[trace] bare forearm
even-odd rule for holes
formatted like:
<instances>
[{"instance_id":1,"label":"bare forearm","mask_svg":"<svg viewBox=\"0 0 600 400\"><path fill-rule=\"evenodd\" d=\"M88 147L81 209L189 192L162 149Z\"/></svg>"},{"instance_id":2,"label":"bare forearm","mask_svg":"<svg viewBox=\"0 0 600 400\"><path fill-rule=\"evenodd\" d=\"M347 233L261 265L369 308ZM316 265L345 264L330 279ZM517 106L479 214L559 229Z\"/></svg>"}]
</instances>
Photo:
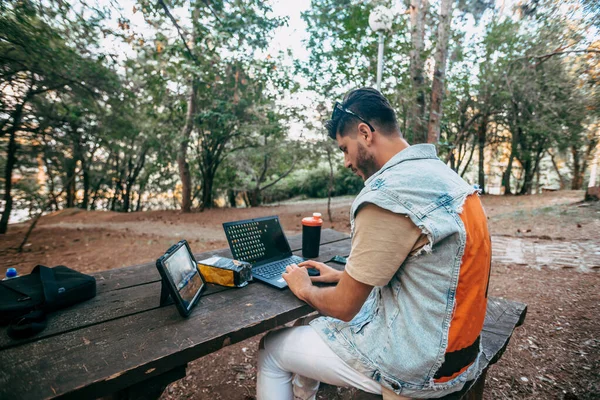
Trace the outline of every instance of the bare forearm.
<instances>
[{"instance_id":1,"label":"bare forearm","mask_svg":"<svg viewBox=\"0 0 600 400\"><path fill-rule=\"evenodd\" d=\"M313 285L309 276L305 268L293 264L286 267L286 271L282 276L287 282L290 289L298 298L308 303L322 314L336 318L345 321L350 321L359 311L374 287L355 280L345 272L342 272L339 281L335 287L317 287ZM322 274L319 278L326 282L335 282L329 279L338 279L337 273L330 274L333 270L329 267L317 263L316 265ZM322 272L328 272L327 276Z\"/></svg>"},{"instance_id":2,"label":"bare forearm","mask_svg":"<svg viewBox=\"0 0 600 400\"><path fill-rule=\"evenodd\" d=\"M350 314L347 306L336 294L336 287L323 287L311 286L303 290L301 294L300 299L306 302L322 314L345 321L350 321L356 313Z\"/></svg>"}]
</instances>

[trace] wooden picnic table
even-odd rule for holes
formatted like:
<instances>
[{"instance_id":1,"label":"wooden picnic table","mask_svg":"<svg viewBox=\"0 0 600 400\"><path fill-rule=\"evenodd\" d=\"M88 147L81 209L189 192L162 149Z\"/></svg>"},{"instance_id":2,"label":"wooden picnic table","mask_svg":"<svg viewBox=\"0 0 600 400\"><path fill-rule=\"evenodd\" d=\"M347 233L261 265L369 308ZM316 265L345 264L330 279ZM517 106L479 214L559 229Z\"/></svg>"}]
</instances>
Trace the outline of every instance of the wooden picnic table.
<instances>
[{"instance_id":1,"label":"wooden picnic table","mask_svg":"<svg viewBox=\"0 0 600 400\"><path fill-rule=\"evenodd\" d=\"M150 397L152 391L160 393L165 385L184 376L187 363L219 349L292 321L313 311L311 307L297 299L289 289L282 290L257 282L240 289L209 284L189 318L183 319L173 305L159 307L161 286L160 276L153 262L104 271L94 274L97 281L97 297L70 308L50 314L47 328L37 336L23 340L12 340L7 336L5 326L0 331L0 399L83 398L95 398L121 392L122 397ZM328 229L322 231L320 256L318 260L327 260L336 255L348 255L350 247L349 235ZM214 255L231 257L230 249L194 254L198 260ZM301 234L289 238L290 245L295 254L300 254ZM163 250L157 249L157 259Z\"/></svg>"},{"instance_id":2,"label":"wooden picnic table","mask_svg":"<svg viewBox=\"0 0 600 400\"><path fill-rule=\"evenodd\" d=\"M187 363L232 344L290 322L313 311L311 307L296 298L289 289L280 290L256 281L241 289L209 285L189 318L185 319L180 316L174 305L159 307L161 284L154 262L110 270L94 274L97 280L97 294L95 298L75 306L49 315L48 327L35 337L22 340L11 340L6 333L6 328L0 329L0 399L95 398L111 395L116 398L149 398L159 396L167 384L185 376ZM490 299L488 314L495 324L489 334L495 341L496 350L489 350L490 355L497 354L501 347L505 347L516 322L524 309L510 311L502 301L495 303ZM329 229L322 231L319 261L325 261L336 255L348 256L350 249L350 237L346 234ZM195 254L198 260L214 255L232 256L228 249ZM295 254L300 254L301 234L288 239ZM508 337L503 326L510 327ZM158 257L163 249L156 249ZM338 264L329 265L340 268Z\"/></svg>"}]
</instances>

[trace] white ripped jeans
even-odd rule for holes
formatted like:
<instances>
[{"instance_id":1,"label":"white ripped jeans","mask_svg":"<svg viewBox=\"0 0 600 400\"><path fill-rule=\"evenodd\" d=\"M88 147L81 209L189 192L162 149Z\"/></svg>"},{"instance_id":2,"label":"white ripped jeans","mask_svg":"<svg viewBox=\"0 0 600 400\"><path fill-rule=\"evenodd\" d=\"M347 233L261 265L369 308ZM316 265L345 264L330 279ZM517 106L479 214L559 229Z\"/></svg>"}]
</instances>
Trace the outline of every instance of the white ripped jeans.
<instances>
[{"instance_id":1,"label":"white ripped jeans","mask_svg":"<svg viewBox=\"0 0 600 400\"><path fill-rule=\"evenodd\" d=\"M381 394L381 385L351 368L328 347L311 326L296 326L270 332L264 339L264 349L259 350L258 361L257 386L257 400L314 400L321 381L335 386L354 387L369 393Z\"/></svg>"}]
</instances>

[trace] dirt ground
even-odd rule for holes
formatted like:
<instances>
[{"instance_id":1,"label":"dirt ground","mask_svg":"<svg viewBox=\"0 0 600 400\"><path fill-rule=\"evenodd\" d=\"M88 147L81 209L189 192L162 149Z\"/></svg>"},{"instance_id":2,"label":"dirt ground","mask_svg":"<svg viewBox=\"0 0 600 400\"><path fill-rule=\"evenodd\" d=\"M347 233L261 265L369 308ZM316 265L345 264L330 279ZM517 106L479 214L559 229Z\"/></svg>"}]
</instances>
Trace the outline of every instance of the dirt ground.
<instances>
[{"instance_id":1,"label":"dirt ground","mask_svg":"<svg viewBox=\"0 0 600 400\"><path fill-rule=\"evenodd\" d=\"M526 263L494 260L490 288L492 295L528 303L528 314L524 325L516 330L507 351L499 362L490 369L486 383L485 398L536 399L600 399L600 323L597 316L600 303L600 264L596 264L600 251L595 245L600 243L600 203L582 203L583 192L564 191L524 197L482 196L493 238L520 238L534 242L565 244L587 243L583 254L565 253L562 259L579 258L592 260L585 272L551 260L541 267L528 267ZM20 254L15 251L29 226L25 224L10 225L8 234L0 236L0 257L4 268L16 267L21 275L27 273L37 264L52 265L63 264L84 272L92 272L152 261L173 243L186 238L195 252L227 247L221 224L227 221L278 214L288 235L300 233L300 219L316 210L327 217L326 200L306 200L250 209L213 209L202 213L182 214L176 211L154 211L126 214L96 211L64 210L42 218ZM162 399L254 399L258 335L190 363L186 378L169 385ZM332 209L333 222L324 226L349 233L349 209L352 197L334 198ZM349 399L354 391L325 385L319 393L318 399Z\"/></svg>"}]
</instances>

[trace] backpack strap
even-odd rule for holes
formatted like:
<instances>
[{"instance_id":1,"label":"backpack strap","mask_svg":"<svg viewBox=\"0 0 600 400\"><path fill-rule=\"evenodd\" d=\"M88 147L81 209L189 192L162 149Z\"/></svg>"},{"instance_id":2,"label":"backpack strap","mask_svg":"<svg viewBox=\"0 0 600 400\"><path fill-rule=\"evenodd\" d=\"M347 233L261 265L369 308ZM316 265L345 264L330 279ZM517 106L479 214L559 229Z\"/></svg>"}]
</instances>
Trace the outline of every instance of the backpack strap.
<instances>
[{"instance_id":1,"label":"backpack strap","mask_svg":"<svg viewBox=\"0 0 600 400\"><path fill-rule=\"evenodd\" d=\"M40 278L43 290L45 301L42 308L46 311L51 311L56 303L56 299L58 295L58 284L57 284L53 269L47 267L45 266L39 265L34 268L34 270L39 269Z\"/></svg>"},{"instance_id":2,"label":"backpack strap","mask_svg":"<svg viewBox=\"0 0 600 400\"><path fill-rule=\"evenodd\" d=\"M50 268L38 264L32 271L32 274L39 273L45 300L39 310L35 310L12 321L9 326L7 332L10 337L14 339L20 339L32 336L42 331L46 328L47 324L46 312L51 311L55 304L58 293L58 286L55 278L54 271Z\"/></svg>"}]
</instances>

